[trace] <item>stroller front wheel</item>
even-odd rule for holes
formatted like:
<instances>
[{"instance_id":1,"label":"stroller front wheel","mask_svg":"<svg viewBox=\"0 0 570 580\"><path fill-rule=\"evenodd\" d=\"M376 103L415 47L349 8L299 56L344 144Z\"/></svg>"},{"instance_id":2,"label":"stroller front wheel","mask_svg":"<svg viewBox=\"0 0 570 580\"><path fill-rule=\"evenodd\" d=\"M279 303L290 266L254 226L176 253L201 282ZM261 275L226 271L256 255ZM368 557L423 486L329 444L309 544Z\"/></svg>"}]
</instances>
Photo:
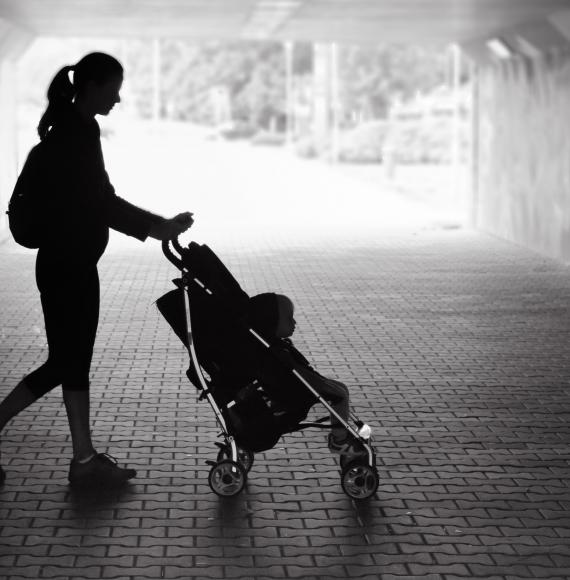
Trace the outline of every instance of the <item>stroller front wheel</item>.
<instances>
[{"instance_id":1,"label":"stroller front wheel","mask_svg":"<svg viewBox=\"0 0 570 580\"><path fill-rule=\"evenodd\" d=\"M377 468L357 459L350 462L342 469L341 476L341 484L344 492L353 499L358 500L368 499L376 493L379 485L379 476Z\"/></svg>"},{"instance_id":2,"label":"stroller front wheel","mask_svg":"<svg viewBox=\"0 0 570 580\"><path fill-rule=\"evenodd\" d=\"M237 495L242 492L245 486L247 478L247 473L243 466L230 460L222 460L214 465L210 471L208 479L209 485L213 492L222 497L229 497Z\"/></svg>"},{"instance_id":3,"label":"stroller front wheel","mask_svg":"<svg viewBox=\"0 0 570 580\"><path fill-rule=\"evenodd\" d=\"M251 470L254 460L254 453L248 450L238 448L238 461L247 473ZM231 461L231 453L229 445L222 445L220 442L220 449L217 456L217 461L219 462L226 459Z\"/></svg>"}]
</instances>

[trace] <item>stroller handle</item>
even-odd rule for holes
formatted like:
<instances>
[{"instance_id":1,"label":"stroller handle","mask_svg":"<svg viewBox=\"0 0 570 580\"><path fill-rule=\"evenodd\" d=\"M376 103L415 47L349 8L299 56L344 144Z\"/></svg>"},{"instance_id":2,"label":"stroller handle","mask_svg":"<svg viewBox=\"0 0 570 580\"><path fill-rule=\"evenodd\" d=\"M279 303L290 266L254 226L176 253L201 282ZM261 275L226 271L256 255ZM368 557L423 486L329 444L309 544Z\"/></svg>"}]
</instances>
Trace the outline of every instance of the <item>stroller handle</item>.
<instances>
[{"instance_id":1,"label":"stroller handle","mask_svg":"<svg viewBox=\"0 0 570 580\"><path fill-rule=\"evenodd\" d=\"M180 270L182 270L184 267L182 260L177 256L173 252L170 247L171 243L180 256L182 255L183 249L178 240L178 236L170 240L162 240L162 248L163 252L166 257L174 266Z\"/></svg>"},{"instance_id":2,"label":"stroller handle","mask_svg":"<svg viewBox=\"0 0 570 580\"><path fill-rule=\"evenodd\" d=\"M172 245L179 255L182 255L183 251L183 247L181 245L178 240L178 236L171 240Z\"/></svg>"}]
</instances>

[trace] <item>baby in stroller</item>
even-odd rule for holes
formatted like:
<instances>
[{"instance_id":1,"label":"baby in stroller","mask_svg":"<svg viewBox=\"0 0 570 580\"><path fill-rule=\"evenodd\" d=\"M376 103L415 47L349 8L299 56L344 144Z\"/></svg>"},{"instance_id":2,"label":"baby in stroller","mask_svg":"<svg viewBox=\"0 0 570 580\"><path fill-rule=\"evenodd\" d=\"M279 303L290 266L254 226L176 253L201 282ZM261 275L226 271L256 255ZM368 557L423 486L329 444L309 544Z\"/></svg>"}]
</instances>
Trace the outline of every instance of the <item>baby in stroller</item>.
<instances>
[{"instance_id":1,"label":"baby in stroller","mask_svg":"<svg viewBox=\"0 0 570 580\"><path fill-rule=\"evenodd\" d=\"M330 428L329 448L340 455L339 463L342 488L349 497L360 500L369 498L376 493L380 481L369 427L349 410L349 395L347 387L338 381L321 376L294 346L290 339L295 329L294 306L289 298L281 294L267 293L249 297L218 257L207 246L191 242L186 249L173 240L173 246L179 257L172 252L169 243L163 243L164 254L182 273L182 277L173 281L176 287L157 300L157 307L187 348L190 356L190 366L186 372L189 380L200 392L199 400L206 399L214 412L223 442L217 441L218 458L205 462L212 467L207 478L211 489L220 496L235 496L243 490L256 453L261 453L272 448L283 435L309 428ZM330 427L326 416L306 423L307 413L319 401L331 415Z\"/></svg>"},{"instance_id":2,"label":"baby in stroller","mask_svg":"<svg viewBox=\"0 0 570 580\"><path fill-rule=\"evenodd\" d=\"M295 347L290 339L295 330L296 324L294 317L294 305L291 299L285 295L269 292L256 295L249 299L247 311L247 322L260 331L265 338L269 340L274 351L282 361L294 369L311 384L315 391L323 397L343 420L348 421L350 414L349 389L339 381L325 377L316 371L309 362ZM345 428L333 414L331 414L331 430L328 436L328 446L330 451L340 455L347 459L356 457L362 454L363 450L348 434Z\"/></svg>"}]
</instances>

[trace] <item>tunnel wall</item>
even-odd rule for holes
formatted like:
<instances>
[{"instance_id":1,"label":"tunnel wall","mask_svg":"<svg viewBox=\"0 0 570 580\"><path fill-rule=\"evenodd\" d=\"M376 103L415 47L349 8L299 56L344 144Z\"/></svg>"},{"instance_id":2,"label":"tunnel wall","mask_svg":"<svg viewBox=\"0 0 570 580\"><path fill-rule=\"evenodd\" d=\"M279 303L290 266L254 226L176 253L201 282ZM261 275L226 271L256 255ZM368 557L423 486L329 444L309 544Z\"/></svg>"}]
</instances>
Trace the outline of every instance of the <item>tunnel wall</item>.
<instances>
[{"instance_id":1,"label":"tunnel wall","mask_svg":"<svg viewBox=\"0 0 570 580\"><path fill-rule=\"evenodd\" d=\"M14 89L15 75L15 66L12 61L0 58L0 242L9 235L6 212L9 200L17 175L17 153L15 145L17 141L16 106Z\"/></svg>"},{"instance_id":2,"label":"tunnel wall","mask_svg":"<svg viewBox=\"0 0 570 580\"><path fill-rule=\"evenodd\" d=\"M476 166L473 210L475 226L479 229L520 244L556 259L570 262L570 53L557 53L530 60L521 58L482 67L478 71L476 139Z\"/></svg>"},{"instance_id":3,"label":"tunnel wall","mask_svg":"<svg viewBox=\"0 0 570 580\"><path fill-rule=\"evenodd\" d=\"M17 177L18 168L17 133L17 104L16 100L17 66L18 60L35 38L32 33L5 20L0 17L0 243L9 236L8 224L6 212L10 196Z\"/></svg>"}]
</instances>

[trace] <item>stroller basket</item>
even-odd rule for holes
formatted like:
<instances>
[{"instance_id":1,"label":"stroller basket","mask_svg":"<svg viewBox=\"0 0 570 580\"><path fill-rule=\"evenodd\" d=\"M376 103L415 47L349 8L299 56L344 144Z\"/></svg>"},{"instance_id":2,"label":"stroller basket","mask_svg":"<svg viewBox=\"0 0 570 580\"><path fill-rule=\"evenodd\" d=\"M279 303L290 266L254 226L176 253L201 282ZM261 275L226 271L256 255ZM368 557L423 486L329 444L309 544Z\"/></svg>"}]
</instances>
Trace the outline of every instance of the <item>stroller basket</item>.
<instances>
[{"instance_id":1,"label":"stroller basket","mask_svg":"<svg viewBox=\"0 0 570 580\"><path fill-rule=\"evenodd\" d=\"M255 453L271 449L283 435L309 427L328 427L322 418L312 423L302 423L313 405L319 401L334 415L333 410L295 369L288 368L273 351L269 342L254 328L249 327L245 319L249 296L210 247L192 242L184 249L173 239L172 244L178 255L173 253L168 242L162 243L165 256L181 271L182 277L173 281L176 287L155 301L160 312L189 351L190 365L186 373L190 381L200 392L200 398L208 400L220 425L224 442L217 444L220 450L216 462L211 461L209 484L213 491L224 496L235 495L243 490ZM344 491L359 500L374 495L378 484L374 453L368 439L360 436L357 428L363 424L358 421L356 429L345 423L348 432L364 446L368 457L357 466L342 465L342 481L348 478L352 483L343 486Z\"/></svg>"}]
</instances>

